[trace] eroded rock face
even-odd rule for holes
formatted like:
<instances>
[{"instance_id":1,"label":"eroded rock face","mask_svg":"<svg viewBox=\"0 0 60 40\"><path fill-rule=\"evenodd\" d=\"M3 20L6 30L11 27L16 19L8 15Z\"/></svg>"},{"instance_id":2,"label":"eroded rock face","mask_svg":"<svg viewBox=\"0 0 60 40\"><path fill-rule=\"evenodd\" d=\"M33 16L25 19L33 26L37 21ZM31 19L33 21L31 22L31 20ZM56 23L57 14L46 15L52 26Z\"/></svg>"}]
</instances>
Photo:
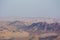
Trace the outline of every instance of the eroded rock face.
<instances>
[{"instance_id":1,"label":"eroded rock face","mask_svg":"<svg viewBox=\"0 0 60 40\"><path fill-rule=\"evenodd\" d=\"M16 38L16 39L23 38L21 39L26 38L28 39L26 40L30 39L30 36L33 35L38 34L40 40L41 37L41 40L48 39L52 40L53 39L60 35L60 23L52 22L54 23L50 22L52 23L48 22L50 23L44 22L34 22L33 24L33 22L29 25L28 26L23 23L25 22L19 21L14 21L12 22L0 22L0 38L4 39L4 40L8 39L6 40L12 40Z\"/></svg>"}]
</instances>

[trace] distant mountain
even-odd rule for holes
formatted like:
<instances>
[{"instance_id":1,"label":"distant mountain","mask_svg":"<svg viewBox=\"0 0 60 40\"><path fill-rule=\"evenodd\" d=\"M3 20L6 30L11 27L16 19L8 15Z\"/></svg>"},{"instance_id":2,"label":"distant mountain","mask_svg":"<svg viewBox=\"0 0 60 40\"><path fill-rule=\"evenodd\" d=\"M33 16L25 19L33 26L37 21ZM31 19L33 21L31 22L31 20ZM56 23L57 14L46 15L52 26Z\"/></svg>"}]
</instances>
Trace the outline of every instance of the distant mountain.
<instances>
[{"instance_id":1,"label":"distant mountain","mask_svg":"<svg viewBox=\"0 0 60 40\"><path fill-rule=\"evenodd\" d=\"M27 30L32 31L34 30L36 33L36 31L39 32L45 31L46 32L60 32L60 23L53 23L49 24L45 22L36 22L38 23L33 23L27 27Z\"/></svg>"},{"instance_id":2,"label":"distant mountain","mask_svg":"<svg viewBox=\"0 0 60 40\"><path fill-rule=\"evenodd\" d=\"M60 23L56 22L55 23L50 23L50 24L46 22L33 22L33 23L31 23L30 25L27 26L24 22L24 21L18 21L17 19L16 21L12 21L13 22L3 23L1 22L2 24L0 25L1 28L0 29L4 29L4 28L7 29L7 28L9 29L10 28L12 29L12 28L16 28L16 30L19 30L22 29L22 30L26 30L26 31L33 31L34 30L36 32L37 31L37 32L42 32L42 31L49 32L51 31L51 32L60 32ZM5 25L2 25L5 24ZM2 26L2 27L1 26Z\"/></svg>"},{"instance_id":3,"label":"distant mountain","mask_svg":"<svg viewBox=\"0 0 60 40\"><path fill-rule=\"evenodd\" d=\"M32 30L30 31L34 30L39 31L37 32L42 31L45 29L45 23L39 22L37 23L32 23L32 24L28 26L28 30Z\"/></svg>"},{"instance_id":4,"label":"distant mountain","mask_svg":"<svg viewBox=\"0 0 60 40\"><path fill-rule=\"evenodd\" d=\"M25 22L19 21L12 21L14 22L10 22L9 25L9 26L13 26L16 27L17 30L22 29L23 29L27 26L23 23Z\"/></svg>"},{"instance_id":5,"label":"distant mountain","mask_svg":"<svg viewBox=\"0 0 60 40\"><path fill-rule=\"evenodd\" d=\"M5 38L11 38L13 35L13 39L15 37L16 38L17 36L17 38L23 37L23 36L28 38L29 39L33 39L35 36L39 38L39 39L42 38L41 40L46 40L43 38L50 38L48 39L52 38L56 38L58 36L59 39L60 35L60 22L59 22L56 20L48 18L50 19L43 19L45 20L38 18L29 18L31 19L27 18L28 19L23 18L26 19L21 21L19 18L19 20L11 21L0 21L0 34L1 38L7 37ZM1 36L1 34L2 34L2 35ZM22 39L23 39L24 38L22 38Z\"/></svg>"}]
</instances>

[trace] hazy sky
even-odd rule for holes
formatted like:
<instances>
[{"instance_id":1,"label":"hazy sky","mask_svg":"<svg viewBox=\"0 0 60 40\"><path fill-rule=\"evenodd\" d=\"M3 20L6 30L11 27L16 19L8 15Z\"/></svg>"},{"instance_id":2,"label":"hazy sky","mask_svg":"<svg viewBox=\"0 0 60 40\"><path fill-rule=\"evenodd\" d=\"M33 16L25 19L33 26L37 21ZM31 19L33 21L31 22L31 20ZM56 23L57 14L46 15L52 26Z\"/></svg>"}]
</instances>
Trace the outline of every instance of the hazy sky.
<instances>
[{"instance_id":1,"label":"hazy sky","mask_svg":"<svg viewBox=\"0 0 60 40\"><path fill-rule=\"evenodd\" d=\"M27 17L55 17L60 18L60 0L0 0L0 18L1 16L4 17L12 17L16 16Z\"/></svg>"}]
</instances>

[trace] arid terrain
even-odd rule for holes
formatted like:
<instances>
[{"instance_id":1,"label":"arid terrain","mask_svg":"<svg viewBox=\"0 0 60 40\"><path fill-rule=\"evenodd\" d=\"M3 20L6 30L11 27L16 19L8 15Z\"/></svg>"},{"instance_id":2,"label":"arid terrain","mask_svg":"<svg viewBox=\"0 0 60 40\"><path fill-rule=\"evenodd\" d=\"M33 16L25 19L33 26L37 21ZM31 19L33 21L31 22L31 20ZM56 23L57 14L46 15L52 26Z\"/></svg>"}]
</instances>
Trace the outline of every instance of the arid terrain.
<instances>
[{"instance_id":1,"label":"arid terrain","mask_svg":"<svg viewBox=\"0 0 60 40\"><path fill-rule=\"evenodd\" d=\"M9 18L5 20L4 19L0 19L0 40L60 40L60 21L53 18L51 19L51 18L47 18L47 19L41 19L41 18L17 18L17 19L14 19L14 18L10 19ZM14 20L13 19L14 19Z\"/></svg>"}]
</instances>

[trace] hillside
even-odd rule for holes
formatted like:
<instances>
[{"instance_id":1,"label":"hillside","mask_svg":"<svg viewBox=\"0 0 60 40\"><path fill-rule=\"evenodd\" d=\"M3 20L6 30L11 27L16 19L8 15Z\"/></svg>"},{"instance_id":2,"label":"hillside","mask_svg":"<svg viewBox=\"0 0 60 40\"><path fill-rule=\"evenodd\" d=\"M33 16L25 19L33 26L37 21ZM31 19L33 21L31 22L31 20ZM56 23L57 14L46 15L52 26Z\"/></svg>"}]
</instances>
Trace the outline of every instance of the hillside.
<instances>
[{"instance_id":1,"label":"hillside","mask_svg":"<svg viewBox=\"0 0 60 40\"><path fill-rule=\"evenodd\" d=\"M59 21L55 19L49 19L51 18L47 19L44 19L46 20L39 18L29 18L31 19L27 18L25 20L25 17L23 21L22 19L20 20L16 20L10 21L12 20L7 21L5 20L6 21L2 20L4 21L0 20L0 40L60 40L60 22Z\"/></svg>"}]
</instances>

